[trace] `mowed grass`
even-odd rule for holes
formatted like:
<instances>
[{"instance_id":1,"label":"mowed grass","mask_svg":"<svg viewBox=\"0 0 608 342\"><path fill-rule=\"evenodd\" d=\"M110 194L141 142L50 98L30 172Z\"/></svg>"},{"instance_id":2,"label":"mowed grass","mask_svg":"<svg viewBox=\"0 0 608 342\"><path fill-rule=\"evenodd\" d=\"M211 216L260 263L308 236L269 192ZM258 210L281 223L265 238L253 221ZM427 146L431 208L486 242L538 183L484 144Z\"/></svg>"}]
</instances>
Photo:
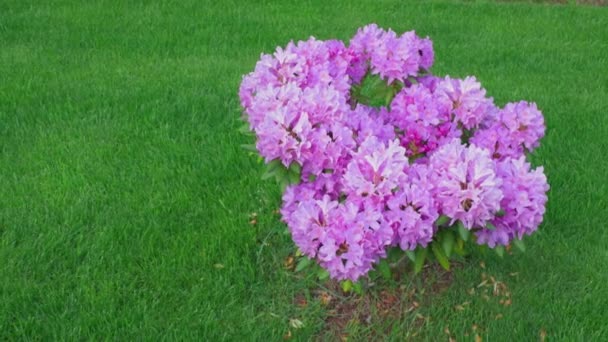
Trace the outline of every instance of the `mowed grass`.
<instances>
[{"instance_id":1,"label":"mowed grass","mask_svg":"<svg viewBox=\"0 0 608 342\"><path fill-rule=\"evenodd\" d=\"M239 146L249 140L237 132L239 113L237 91L242 75L252 70L261 52L269 52L295 38L348 39L359 26L372 22L399 32L412 29L433 39L436 53L435 74L457 76L476 75L499 104L522 99L536 101L545 114L548 132L533 160L544 167L552 188L545 221L538 233L526 239L528 251L503 258L475 254L458 269L450 287L438 294L425 296L421 307L393 322L372 311L367 321L351 321L343 331L353 339L446 339L445 326L455 338L469 340L476 334L490 341L534 340L544 333L552 340L608 340L608 200L608 142L608 8L522 4L317 1L268 3L177 1L54 1L0 1L0 339L243 340L280 340L289 330L292 339L330 338L325 320L332 314L312 295L323 286L305 271L302 276L284 268L284 261L295 249L275 211L280 206L280 191L273 183L260 181L261 165ZM481 281L482 272L507 284L513 304L500 306L497 298L467 293ZM420 279L413 278L402 285L421 289ZM296 296L307 297L307 306L294 304ZM301 320L303 328L291 328L289 319ZM253 212L258 214L256 226L248 223Z\"/></svg>"}]
</instances>

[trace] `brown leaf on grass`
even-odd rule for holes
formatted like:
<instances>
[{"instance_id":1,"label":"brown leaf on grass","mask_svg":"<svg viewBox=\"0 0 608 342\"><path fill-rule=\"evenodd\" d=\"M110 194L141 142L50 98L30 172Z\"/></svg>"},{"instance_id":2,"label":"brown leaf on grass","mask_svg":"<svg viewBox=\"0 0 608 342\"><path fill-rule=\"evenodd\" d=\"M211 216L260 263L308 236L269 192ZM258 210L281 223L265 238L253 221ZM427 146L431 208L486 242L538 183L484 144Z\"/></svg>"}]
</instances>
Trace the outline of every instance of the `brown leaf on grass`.
<instances>
[{"instance_id":1,"label":"brown leaf on grass","mask_svg":"<svg viewBox=\"0 0 608 342\"><path fill-rule=\"evenodd\" d=\"M295 260L293 256L289 255L284 261L284 266L289 270L293 269L295 265Z\"/></svg>"},{"instance_id":2,"label":"brown leaf on grass","mask_svg":"<svg viewBox=\"0 0 608 342\"><path fill-rule=\"evenodd\" d=\"M393 294L387 291L382 291L380 294L380 298L381 304L385 307L391 307L397 303L398 303L399 299ZM417 305L416 301L415 303L414 301L414 305Z\"/></svg>"},{"instance_id":3,"label":"brown leaf on grass","mask_svg":"<svg viewBox=\"0 0 608 342\"><path fill-rule=\"evenodd\" d=\"M498 320L503 318L503 314L498 314L495 316L495 320Z\"/></svg>"},{"instance_id":4,"label":"brown leaf on grass","mask_svg":"<svg viewBox=\"0 0 608 342\"><path fill-rule=\"evenodd\" d=\"M457 311L463 311L465 310L464 306L460 305L457 305L453 308Z\"/></svg>"},{"instance_id":5,"label":"brown leaf on grass","mask_svg":"<svg viewBox=\"0 0 608 342\"><path fill-rule=\"evenodd\" d=\"M289 330L288 329L287 334L286 332L283 336L283 340L285 340L286 341L291 339L292 335L291 331Z\"/></svg>"},{"instance_id":6,"label":"brown leaf on grass","mask_svg":"<svg viewBox=\"0 0 608 342\"><path fill-rule=\"evenodd\" d=\"M547 334L546 330L543 328L542 327L539 334L539 338L541 342L544 342L546 340Z\"/></svg>"},{"instance_id":7,"label":"brown leaf on grass","mask_svg":"<svg viewBox=\"0 0 608 342\"><path fill-rule=\"evenodd\" d=\"M481 336L479 335L475 335L475 342L481 342L483 341Z\"/></svg>"},{"instance_id":8,"label":"brown leaf on grass","mask_svg":"<svg viewBox=\"0 0 608 342\"><path fill-rule=\"evenodd\" d=\"M250 222L249 220L249 224L251 225L256 225L257 223L257 214L258 213L254 212L249 215Z\"/></svg>"},{"instance_id":9,"label":"brown leaf on grass","mask_svg":"<svg viewBox=\"0 0 608 342\"><path fill-rule=\"evenodd\" d=\"M448 326L446 326L443 331L444 331L444 332L446 335L450 335L450 331Z\"/></svg>"},{"instance_id":10,"label":"brown leaf on grass","mask_svg":"<svg viewBox=\"0 0 608 342\"><path fill-rule=\"evenodd\" d=\"M322 305L325 306L329 305L332 299L332 298L327 292L323 291L322 291L319 296L319 299Z\"/></svg>"},{"instance_id":11,"label":"brown leaf on grass","mask_svg":"<svg viewBox=\"0 0 608 342\"><path fill-rule=\"evenodd\" d=\"M481 261L480 263L480 267L483 269L485 269L486 265L485 266L485 262Z\"/></svg>"},{"instance_id":12,"label":"brown leaf on grass","mask_svg":"<svg viewBox=\"0 0 608 342\"><path fill-rule=\"evenodd\" d=\"M513 273L509 273L509 274L511 277L515 277L518 276L519 272L511 272Z\"/></svg>"},{"instance_id":13,"label":"brown leaf on grass","mask_svg":"<svg viewBox=\"0 0 608 342\"><path fill-rule=\"evenodd\" d=\"M308 303L306 298L305 296L300 294L301 295L296 296L295 301L295 303L297 306L302 308L307 307Z\"/></svg>"}]
</instances>

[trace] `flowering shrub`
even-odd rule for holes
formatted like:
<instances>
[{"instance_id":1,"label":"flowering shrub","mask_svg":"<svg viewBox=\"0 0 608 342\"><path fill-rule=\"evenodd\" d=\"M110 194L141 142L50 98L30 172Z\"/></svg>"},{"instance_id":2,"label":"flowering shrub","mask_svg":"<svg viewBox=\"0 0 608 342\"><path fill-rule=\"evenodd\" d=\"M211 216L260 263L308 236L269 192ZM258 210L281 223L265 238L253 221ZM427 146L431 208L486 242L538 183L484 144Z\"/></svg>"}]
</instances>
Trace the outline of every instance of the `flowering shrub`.
<instances>
[{"instance_id":1,"label":"flowering shrub","mask_svg":"<svg viewBox=\"0 0 608 342\"><path fill-rule=\"evenodd\" d=\"M470 241L496 249L500 255L511 242L523 248L522 237L535 231L542 221L549 187L542 167L532 169L525 156L536 148L545 131L543 116L534 103L517 102L498 108L474 76L461 79L434 76L428 72L434 61L432 42L427 38L420 38L412 31L400 35L372 24L359 29L348 45L336 40L322 41L313 38L279 48L271 55L262 55L253 72L243 78L239 93L248 129L255 133L257 150L267 164L265 178L275 177L285 188L281 213L301 253L319 263L334 279L354 281L365 275L385 258L389 249L400 249L414 261L416 271L420 270L427 259L435 259L447 269L452 254L465 255L465 242Z\"/></svg>"}]
</instances>

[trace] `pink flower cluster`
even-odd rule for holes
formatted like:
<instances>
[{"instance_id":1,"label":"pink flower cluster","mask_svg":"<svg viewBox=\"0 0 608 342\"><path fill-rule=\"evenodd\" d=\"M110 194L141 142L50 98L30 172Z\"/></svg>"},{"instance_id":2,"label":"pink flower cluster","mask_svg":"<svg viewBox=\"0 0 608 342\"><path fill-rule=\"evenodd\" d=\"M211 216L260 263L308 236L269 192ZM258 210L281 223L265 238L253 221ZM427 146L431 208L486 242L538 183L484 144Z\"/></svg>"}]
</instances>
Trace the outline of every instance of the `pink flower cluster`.
<instances>
[{"instance_id":1,"label":"pink flower cluster","mask_svg":"<svg viewBox=\"0 0 608 342\"><path fill-rule=\"evenodd\" d=\"M543 116L534 103L518 102L498 108L473 76L460 79L435 77L428 72L434 61L432 42L427 38L420 38L412 31L400 35L372 24L359 29L348 45L336 40L321 41L314 38L278 49L271 55L262 55L253 72L244 77L239 94L250 128L256 134L256 147L267 163L278 159L286 168L295 163L301 166L301 182L288 187L283 196L282 216L300 250L328 270L333 278L354 280L366 274L386 253L387 248L397 246L406 251L427 246L441 229L454 229L437 226L436 221L442 215L449 217L449 227L459 223L474 233L477 243L495 247L534 232L542 221L549 187L541 166L533 171L525 159L525 154L537 148L545 130ZM398 90L388 105L375 107L361 103L351 90L370 74L381 78L387 86Z\"/></svg>"}]
</instances>

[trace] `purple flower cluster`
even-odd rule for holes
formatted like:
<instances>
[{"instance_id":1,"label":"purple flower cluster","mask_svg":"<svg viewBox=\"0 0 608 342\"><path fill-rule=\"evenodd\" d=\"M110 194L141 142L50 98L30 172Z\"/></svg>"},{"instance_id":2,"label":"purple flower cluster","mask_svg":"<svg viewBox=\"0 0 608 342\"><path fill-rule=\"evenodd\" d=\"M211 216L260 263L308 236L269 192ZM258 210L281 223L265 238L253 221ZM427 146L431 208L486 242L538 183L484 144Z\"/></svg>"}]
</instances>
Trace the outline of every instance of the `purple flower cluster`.
<instances>
[{"instance_id":1,"label":"purple flower cluster","mask_svg":"<svg viewBox=\"0 0 608 342\"><path fill-rule=\"evenodd\" d=\"M372 24L359 29L348 45L336 40L322 41L313 38L279 48L271 55L262 55L253 72L244 77L239 94L250 128L256 134L256 147L267 163L278 159L287 169L295 163L301 167L300 182L287 187L283 197L282 216L300 250L328 270L333 278L354 280L366 274L386 255L387 248L397 246L404 250L426 247L442 229L451 229L436 223L441 215L449 217L448 227L458 222L474 233L477 243L491 246L504 245L536 230L542 220L549 187L541 167L533 171L524 154L537 148L545 130L543 116L534 103L510 103L499 109L474 77L461 79L435 77L428 72L434 61L432 42L410 31L400 35ZM373 106L360 100L352 89L369 76L379 77L388 89L389 102L384 106Z\"/></svg>"}]
</instances>

